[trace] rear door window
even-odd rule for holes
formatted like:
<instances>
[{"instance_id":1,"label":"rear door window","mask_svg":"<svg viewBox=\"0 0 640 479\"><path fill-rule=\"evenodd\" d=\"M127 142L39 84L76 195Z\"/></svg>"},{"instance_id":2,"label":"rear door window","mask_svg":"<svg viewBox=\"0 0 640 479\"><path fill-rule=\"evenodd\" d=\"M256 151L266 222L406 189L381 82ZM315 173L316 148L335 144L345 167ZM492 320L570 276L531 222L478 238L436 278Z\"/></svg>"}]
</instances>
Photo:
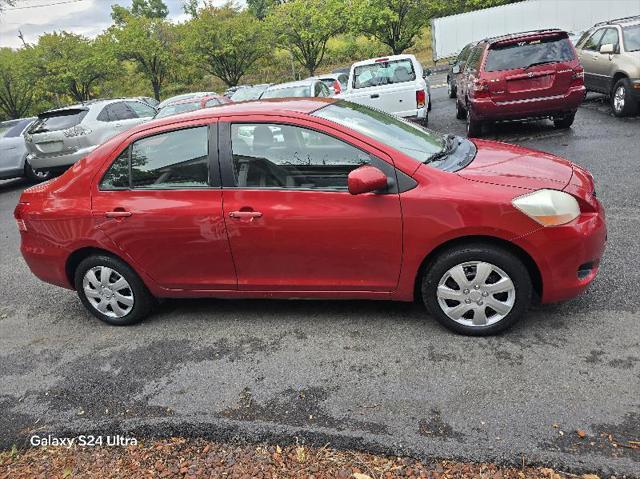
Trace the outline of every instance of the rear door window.
<instances>
[{"instance_id":1,"label":"rear door window","mask_svg":"<svg viewBox=\"0 0 640 479\"><path fill-rule=\"evenodd\" d=\"M29 129L29 133L32 134L63 130L76 126L81 123L88 111L87 109L68 109L59 111L41 114L39 117Z\"/></svg>"},{"instance_id":2,"label":"rear door window","mask_svg":"<svg viewBox=\"0 0 640 479\"><path fill-rule=\"evenodd\" d=\"M623 28L623 34L625 47L625 51L632 52L640 51L640 25L635 25L627 27Z\"/></svg>"},{"instance_id":3,"label":"rear door window","mask_svg":"<svg viewBox=\"0 0 640 479\"><path fill-rule=\"evenodd\" d=\"M568 37L543 37L535 39L519 41L515 43L493 45L489 50L485 64L485 71L490 72L526 68L535 64L555 63L559 62L572 61L575 57L574 52Z\"/></svg>"},{"instance_id":4,"label":"rear door window","mask_svg":"<svg viewBox=\"0 0 640 479\"><path fill-rule=\"evenodd\" d=\"M146 118L155 116L156 110L152 107L148 105L141 102L133 101L129 101L125 103L130 109L134 111L138 118Z\"/></svg>"},{"instance_id":5,"label":"rear door window","mask_svg":"<svg viewBox=\"0 0 640 479\"><path fill-rule=\"evenodd\" d=\"M123 102L118 102L110 105L110 116L112 121L124 120L138 118L137 114Z\"/></svg>"},{"instance_id":6,"label":"rear door window","mask_svg":"<svg viewBox=\"0 0 640 479\"><path fill-rule=\"evenodd\" d=\"M413 81L417 78L414 68L413 63L410 59L403 59L392 61L377 61L371 64L363 65L354 68L353 88L362 88Z\"/></svg>"}]
</instances>

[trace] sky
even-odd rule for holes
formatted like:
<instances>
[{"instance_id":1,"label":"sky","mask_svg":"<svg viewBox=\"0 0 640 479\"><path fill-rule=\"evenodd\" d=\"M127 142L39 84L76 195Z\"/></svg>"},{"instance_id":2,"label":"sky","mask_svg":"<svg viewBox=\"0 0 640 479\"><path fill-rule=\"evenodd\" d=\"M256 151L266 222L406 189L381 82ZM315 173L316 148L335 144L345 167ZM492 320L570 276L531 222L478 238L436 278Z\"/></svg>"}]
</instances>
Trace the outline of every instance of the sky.
<instances>
[{"instance_id":1,"label":"sky","mask_svg":"<svg viewBox=\"0 0 640 479\"><path fill-rule=\"evenodd\" d=\"M131 5L131 0L16 0L14 7L7 7L0 17L0 47L9 47L16 48L22 45L17 32L21 30L27 43L35 43L40 34L55 31L64 30L89 36L95 36L111 24L111 5L116 3L127 7ZM178 22L187 18L182 9L183 0L164 0L169 9L169 19ZM223 0L214 2L222 4Z\"/></svg>"}]
</instances>

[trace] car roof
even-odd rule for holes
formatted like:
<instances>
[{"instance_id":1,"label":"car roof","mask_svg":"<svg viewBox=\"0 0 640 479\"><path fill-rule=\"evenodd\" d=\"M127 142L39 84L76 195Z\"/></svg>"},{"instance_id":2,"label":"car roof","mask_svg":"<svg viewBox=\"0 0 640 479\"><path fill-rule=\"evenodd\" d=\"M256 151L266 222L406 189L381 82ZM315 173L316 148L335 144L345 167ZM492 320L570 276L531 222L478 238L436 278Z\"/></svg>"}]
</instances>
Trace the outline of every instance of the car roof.
<instances>
[{"instance_id":1,"label":"car roof","mask_svg":"<svg viewBox=\"0 0 640 479\"><path fill-rule=\"evenodd\" d=\"M640 24L640 15L634 15L636 16L622 17L624 18L613 19L597 23L593 26L596 27L607 25L624 25L626 26L631 25Z\"/></svg>"},{"instance_id":2,"label":"car roof","mask_svg":"<svg viewBox=\"0 0 640 479\"><path fill-rule=\"evenodd\" d=\"M162 107L162 109L167 107L172 106L183 104L206 101L212 99L219 99L224 96L216 94L214 95L206 95L181 99L170 103Z\"/></svg>"},{"instance_id":3,"label":"car roof","mask_svg":"<svg viewBox=\"0 0 640 479\"><path fill-rule=\"evenodd\" d=\"M416 60L415 56L410 54L401 54L399 55L392 55L369 59L360 61L353 64L352 67L364 65L373 64L377 62L386 61L390 61L388 62L406 59Z\"/></svg>"},{"instance_id":4,"label":"car roof","mask_svg":"<svg viewBox=\"0 0 640 479\"><path fill-rule=\"evenodd\" d=\"M556 28L552 28L548 29L543 29L521 32L509 34L493 37L487 38L481 41L490 44L506 41L512 40L516 40L521 38L525 38L534 37L538 35L544 35L556 33L562 33L567 34L567 32L563 30Z\"/></svg>"},{"instance_id":5,"label":"car roof","mask_svg":"<svg viewBox=\"0 0 640 479\"><path fill-rule=\"evenodd\" d=\"M136 132L169 124L178 123L191 120L212 119L225 116L240 115L262 115L267 114L280 115L307 115L323 107L336 102L334 98L324 97L302 97L283 99L279 98L247 101L220 105L213 108L205 108L169 116L144 123L127 131Z\"/></svg>"},{"instance_id":6,"label":"car roof","mask_svg":"<svg viewBox=\"0 0 640 479\"><path fill-rule=\"evenodd\" d=\"M292 87L301 86L307 86L315 83L319 81L316 77L306 79L284 83L274 84L267 88L269 90L275 90Z\"/></svg>"}]
</instances>

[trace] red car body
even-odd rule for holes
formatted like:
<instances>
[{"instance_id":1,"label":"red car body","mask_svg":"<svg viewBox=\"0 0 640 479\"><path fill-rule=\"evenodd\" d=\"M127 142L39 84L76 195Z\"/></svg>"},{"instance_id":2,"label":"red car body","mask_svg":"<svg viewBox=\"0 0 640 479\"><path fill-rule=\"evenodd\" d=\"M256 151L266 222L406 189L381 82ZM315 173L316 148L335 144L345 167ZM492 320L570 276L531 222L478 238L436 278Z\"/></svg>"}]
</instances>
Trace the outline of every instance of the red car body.
<instances>
[{"instance_id":1,"label":"red car body","mask_svg":"<svg viewBox=\"0 0 640 479\"><path fill-rule=\"evenodd\" d=\"M544 30L535 32L528 32L489 39L479 42L471 52L457 83L459 109L467 110L470 119L477 122L550 118L559 119L572 117L583 100L586 92L584 85L584 71L566 32L558 30ZM537 57L524 52L519 53L516 48L537 48ZM491 61L490 55L511 55L511 61L498 59ZM549 45L550 52L544 52L544 45ZM542 58L541 62L536 62L536 58Z\"/></svg>"},{"instance_id":2,"label":"red car body","mask_svg":"<svg viewBox=\"0 0 640 479\"><path fill-rule=\"evenodd\" d=\"M21 251L32 272L43 281L73 289L73 270L83 258L97 251L107 252L130 265L155 297L286 298L358 298L414 301L417 282L424 267L443 248L477 238L500 244L516 252L526 264L542 302L547 303L570 298L581 293L596 275L606 240L604 212L594 193L593 177L583 169L552 155L498 142L476 141L477 153L471 164L455 174L433 168L363 134L309 114L335 101L328 98L239 103L201 110L144 124L108 141L57 179L25 190L15 211L21 235ZM209 125L222 162L228 161L223 139L230 123L250 121L295 125L326 133L380 158L416 183L402 193L384 195L326 191L236 188L221 186L194 190L183 189L100 191L99 182L116 157L131 142L157 133L198 125ZM567 224L546 229L511 205L514 197L542 188L563 190L576 197L582 210L579 217ZM373 169L363 176L365 180L377 181ZM587 275L577 273L587 263Z\"/></svg>"}]
</instances>

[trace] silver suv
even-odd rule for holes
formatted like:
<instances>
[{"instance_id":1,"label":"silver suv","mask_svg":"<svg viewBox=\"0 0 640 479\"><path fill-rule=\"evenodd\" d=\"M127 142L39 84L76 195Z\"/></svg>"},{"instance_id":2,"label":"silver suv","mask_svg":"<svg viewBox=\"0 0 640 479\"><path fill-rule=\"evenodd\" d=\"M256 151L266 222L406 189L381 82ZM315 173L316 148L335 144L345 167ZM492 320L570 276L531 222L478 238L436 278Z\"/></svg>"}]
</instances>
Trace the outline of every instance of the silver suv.
<instances>
[{"instance_id":1,"label":"silver suv","mask_svg":"<svg viewBox=\"0 0 640 479\"><path fill-rule=\"evenodd\" d=\"M587 90L603 93L609 96L614 114L619 117L635 114L640 103L640 16L635 16L599 23L584 33L576 44L577 53L584 69L584 80Z\"/></svg>"},{"instance_id":2,"label":"silver suv","mask_svg":"<svg viewBox=\"0 0 640 479\"><path fill-rule=\"evenodd\" d=\"M26 159L35 170L52 170L66 168L87 155L106 140L128 129L152 118L156 113L155 109L146 103L135 99L113 99L111 100L97 100L45 112L39 115L36 121L30 126L25 135L26 146L29 153Z\"/></svg>"}]
</instances>

